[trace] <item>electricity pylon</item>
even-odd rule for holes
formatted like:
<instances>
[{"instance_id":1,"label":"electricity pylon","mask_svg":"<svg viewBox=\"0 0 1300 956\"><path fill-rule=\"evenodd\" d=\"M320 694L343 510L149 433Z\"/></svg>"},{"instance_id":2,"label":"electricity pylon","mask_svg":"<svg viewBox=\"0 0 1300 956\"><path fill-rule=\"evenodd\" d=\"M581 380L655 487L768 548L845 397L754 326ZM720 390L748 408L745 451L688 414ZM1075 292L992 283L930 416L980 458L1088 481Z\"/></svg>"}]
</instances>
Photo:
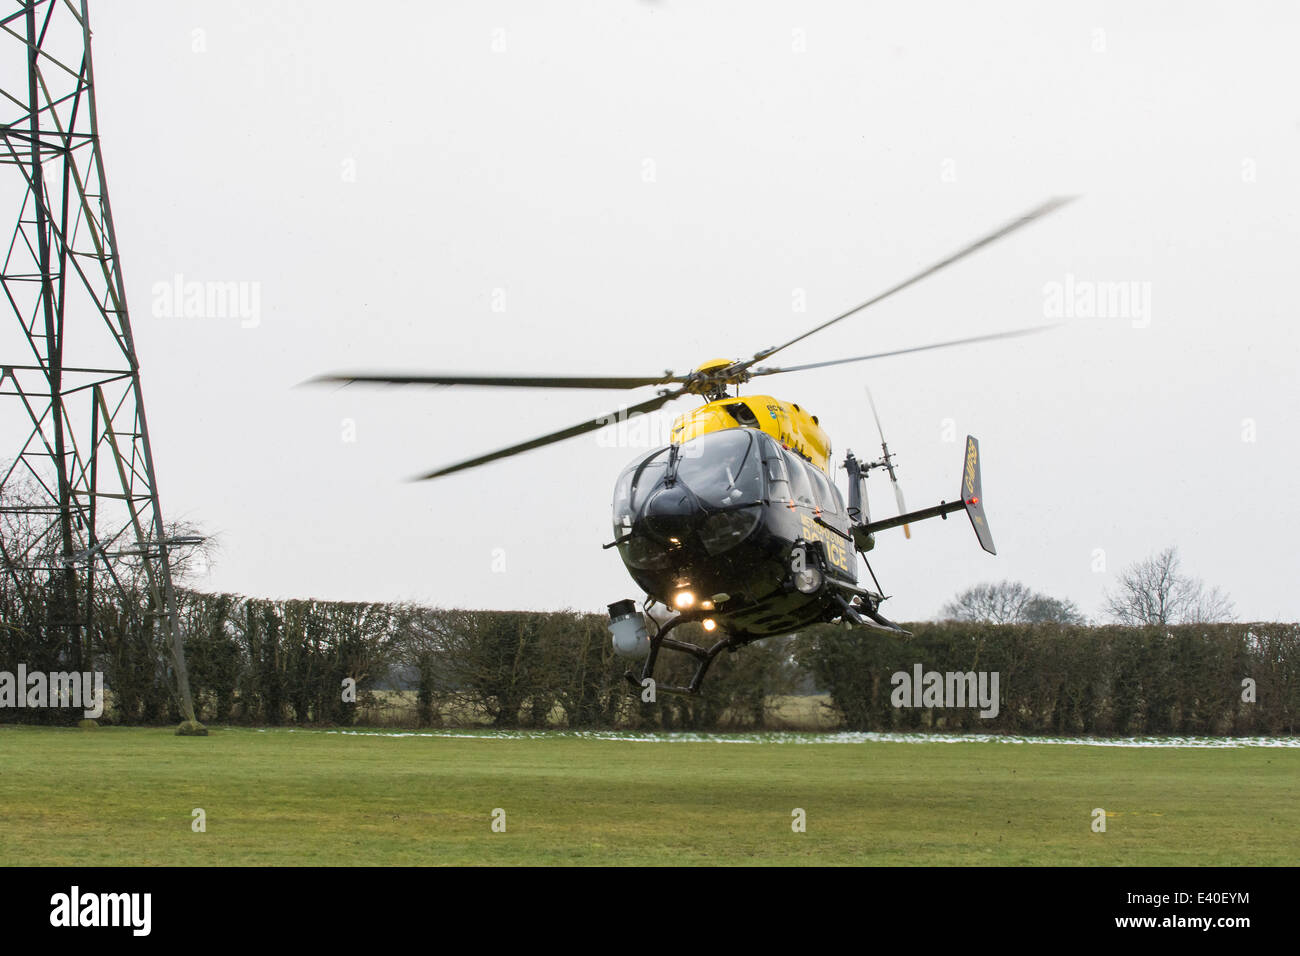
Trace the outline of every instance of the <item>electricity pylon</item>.
<instances>
[{"instance_id":1,"label":"electricity pylon","mask_svg":"<svg viewBox=\"0 0 1300 956\"><path fill-rule=\"evenodd\" d=\"M0 203L12 201L16 223L0 269L0 398L5 398L2 434L19 436L14 458L0 470L0 520L26 529L22 537L6 536L3 574L30 582L33 574L47 575L50 628L65 635L72 665L79 670L89 641L97 587L119 595L126 614L137 614L138 602L127 595L133 584L144 587L146 629L156 623L171 651L178 703L185 719L177 733L206 733L195 718L180 631L168 548L178 543L165 534L134 346L98 135L87 0L11 0L11 12L0 12Z\"/></svg>"}]
</instances>

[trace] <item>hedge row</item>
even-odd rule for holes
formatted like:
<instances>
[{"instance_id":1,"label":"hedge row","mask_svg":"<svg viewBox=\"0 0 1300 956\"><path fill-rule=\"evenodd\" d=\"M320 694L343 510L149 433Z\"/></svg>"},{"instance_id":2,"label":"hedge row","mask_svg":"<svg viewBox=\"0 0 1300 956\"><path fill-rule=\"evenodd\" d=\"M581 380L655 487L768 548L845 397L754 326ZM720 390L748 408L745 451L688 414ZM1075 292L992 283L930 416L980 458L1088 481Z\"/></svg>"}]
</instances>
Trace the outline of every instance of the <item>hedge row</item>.
<instances>
[{"instance_id":1,"label":"hedge row","mask_svg":"<svg viewBox=\"0 0 1300 956\"><path fill-rule=\"evenodd\" d=\"M798 651L800 662L833 697L849 730L928 730L1115 735L1171 734L1206 735L1296 734L1300 713L1300 626L1292 624L1219 624L1140 628L1046 625L987 625L946 622L911 625L912 635L875 634L849 638L837 629L823 628L804 634ZM895 707L896 673L914 674L915 665L938 673L997 672L1001 696L996 717L981 717L979 708Z\"/></svg>"},{"instance_id":2,"label":"hedge row","mask_svg":"<svg viewBox=\"0 0 1300 956\"><path fill-rule=\"evenodd\" d=\"M1295 734L1300 705L1300 626L1284 624L1218 624L1139 629L1048 624L988 625L949 622L912 624L910 636L819 626L794 637L768 639L717 659L699 698L662 695L656 703L643 703L622 677L629 663L613 655L604 615L450 610L389 604L253 600L234 595L182 592L180 610L189 671L200 720L214 723L352 725L392 691L407 691L411 726L486 724L498 727L673 728L700 730L781 725L773 706L781 696L818 691L830 697L830 723L849 730L930 730L1068 734ZM156 613L140 608L98 607L82 653L84 667L102 670L112 695L108 719L124 723L164 723L179 720L168 656ZM0 671L68 669L71 659L65 622L29 594L24 601L0 601ZM922 673L998 676L996 716L967 700L964 706L914 706L898 685L919 666ZM0 708L0 721L69 721L80 714ZM662 683L684 683L691 662L665 653L658 676ZM677 635L691 640L689 626Z\"/></svg>"}]
</instances>

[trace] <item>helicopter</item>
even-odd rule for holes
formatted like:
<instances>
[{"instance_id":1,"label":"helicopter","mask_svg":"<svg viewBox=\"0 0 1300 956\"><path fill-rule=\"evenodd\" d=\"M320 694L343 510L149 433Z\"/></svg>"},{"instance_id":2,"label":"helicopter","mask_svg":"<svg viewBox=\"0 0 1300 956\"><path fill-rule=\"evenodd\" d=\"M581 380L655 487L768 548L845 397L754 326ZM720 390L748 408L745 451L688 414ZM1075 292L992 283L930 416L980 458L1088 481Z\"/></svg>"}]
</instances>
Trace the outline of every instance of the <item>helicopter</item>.
<instances>
[{"instance_id":1,"label":"helicopter","mask_svg":"<svg viewBox=\"0 0 1300 956\"><path fill-rule=\"evenodd\" d=\"M694 394L705 402L675 419L668 444L636 457L617 478L612 505L613 539L602 547L616 549L632 579L646 596L640 607L630 598L607 605L614 652L642 664L639 675L628 669L624 678L637 691L696 694L718 654L822 622L906 634L879 611L886 599L868 559L878 532L901 526L910 538L910 524L964 510L984 551L996 554L983 503L978 439L967 436L958 496L909 513L870 391L868 397L881 439L881 458L864 462L848 450L842 464L847 474L847 499L836 485L831 442L818 417L800 405L768 395L740 394L741 386L762 377L1033 334L1051 326L1011 330L895 350L782 367L759 364L795 344L865 310L1065 205L1074 197L1058 197L1046 201L892 287L777 346L761 350L748 359L713 359L682 375L620 376L490 375L345 372L318 376L315 383L599 389L656 388L655 396L606 415L420 475L416 480L437 479L600 429L627 416L650 413L679 398ZM900 514L873 521L867 508L866 477L878 468L889 476ZM666 650L688 655L696 666L686 685L657 684L654 675L659 653ZM718 639L708 647L672 637L675 628L693 621ZM874 589L858 580L858 557L862 557Z\"/></svg>"}]
</instances>

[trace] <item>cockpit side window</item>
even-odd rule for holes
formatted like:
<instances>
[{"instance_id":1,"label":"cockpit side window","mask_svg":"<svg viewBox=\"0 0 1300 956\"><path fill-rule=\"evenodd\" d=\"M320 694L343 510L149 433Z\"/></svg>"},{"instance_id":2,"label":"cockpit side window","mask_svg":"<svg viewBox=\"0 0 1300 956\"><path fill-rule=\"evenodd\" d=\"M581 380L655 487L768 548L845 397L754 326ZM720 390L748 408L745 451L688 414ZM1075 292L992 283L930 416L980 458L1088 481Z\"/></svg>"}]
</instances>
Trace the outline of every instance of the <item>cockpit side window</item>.
<instances>
[{"instance_id":1,"label":"cockpit side window","mask_svg":"<svg viewBox=\"0 0 1300 956\"><path fill-rule=\"evenodd\" d=\"M769 501L785 503L791 501L791 492L787 467L780 445L771 437L759 432L756 437L761 453L766 482L766 494Z\"/></svg>"},{"instance_id":2,"label":"cockpit side window","mask_svg":"<svg viewBox=\"0 0 1300 956\"><path fill-rule=\"evenodd\" d=\"M810 463L805 463L812 480L820 508L827 513L838 515L843 514L843 508L835 489L821 470Z\"/></svg>"},{"instance_id":3,"label":"cockpit side window","mask_svg":"<svg viewBox=\"0 0 1300 956\"><path fill-rule=\"evenodd\" d=\"M626 468L616 483L613 504L613 517L615 526L623 525L625 517L630 521L643 504L647 495L656 485L666 469L669 449L665 447L650 453Z\"/></svg>"},{"instance_id":4,"label":"cockpit side window","mask_svg":"<svg viewBox=\"0 0 1300 956\"><path fill-rule=\"evenodd\" d=\"M828 484L832 494L832 500L834 503L834 513L841 516L847 516L847 509L845 505L844 498L838 486L835 482L828 479Z\"/></svg>"},{"instance_id":5,"label":"cockpit side window","mask_svg":"<svg viewBox=\"0 0 1300 956\"><path fill-rule=\"evenodd\" d=\"M631 491L635 470L635 465L624 470L620 475L616 483L612 506L613 520L616 527L626 523L630 524L632 515L631 508Z\"/></svg>"},{"instance_id":6,"label":"cockpit side window","mask_svg":"<svg viewBox=\"0 0 1300 956\"><path fill-rule=\"evenodd\" d=\"M798 456L791 452L785 450L784 454L789 475L793 497L796 503L807 507L814 508L818 506L815 499L811 479L803 461Z\"/></svg>"}]
</instances>

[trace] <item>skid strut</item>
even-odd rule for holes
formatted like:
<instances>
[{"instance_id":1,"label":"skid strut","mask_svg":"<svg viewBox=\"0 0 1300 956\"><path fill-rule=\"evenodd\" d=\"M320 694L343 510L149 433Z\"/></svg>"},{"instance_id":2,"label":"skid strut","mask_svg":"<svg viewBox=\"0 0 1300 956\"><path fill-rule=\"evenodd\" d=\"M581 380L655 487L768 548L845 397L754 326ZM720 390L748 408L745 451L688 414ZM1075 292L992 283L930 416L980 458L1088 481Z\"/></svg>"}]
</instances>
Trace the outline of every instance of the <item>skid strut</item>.
<instances>
[{"instance_id":1,"label":"skid strut","mask_svg":"<svg viewBox=\"0 0 1300 956\"><path fill-rule=\"evenodd\" d=\"M625 671L625 678L639 693L646 679L654 680L653 675L660 648L688 654L696 659L696 670L687 687L655 683L656 692L690 695L697 694L705 675L716 657L724 650L734 651L759 638L740 635L728 635L707 648L669 637L669 633L679 624L701 620L712 615L706 612L682 612L659 628L655 635L649 638L650 648L638 678L631 670Z\"/></svg>"}]
</instances>

